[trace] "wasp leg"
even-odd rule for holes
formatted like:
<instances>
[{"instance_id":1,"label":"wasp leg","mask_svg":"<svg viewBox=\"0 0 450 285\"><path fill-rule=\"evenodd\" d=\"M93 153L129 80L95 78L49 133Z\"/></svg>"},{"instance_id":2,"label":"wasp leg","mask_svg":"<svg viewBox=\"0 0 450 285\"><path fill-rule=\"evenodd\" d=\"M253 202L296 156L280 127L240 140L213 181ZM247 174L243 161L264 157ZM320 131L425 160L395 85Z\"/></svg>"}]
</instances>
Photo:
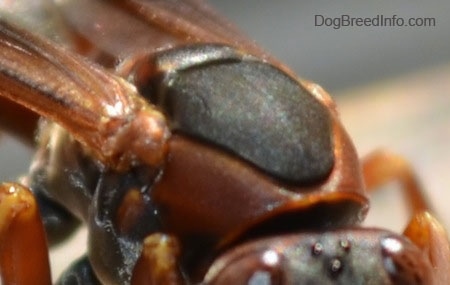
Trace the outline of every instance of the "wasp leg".
<instances>
[{"instance_id":1,"label":"wasp leg","mask_svg":"<svg viewBox=\"0 0 450 285\"><path fill-rule=\"evenodd\" d=\"M51 284L51 279L47 243L44 228L39 213L36 201L32 193L26 188L18 184L10 183L5 183L0 185L0 272L2 284L6 285L15 284L28 284L47 285Z\"/></svg>"},{"instance_id":2,"label":"wasp leg","mask_svg":"<svg viewBox=\"0 0 450 285\"><path fill-rule=\"evenodd\" d=\"M391 181L398 181L405 193L405 197L407 200L410 207L411 216L424 211L431 211L431 206L426 197L418 180L416 175L409 162L401 156L384 150L379 150L370 154L362 160L362 164L364 179L369 193L375 191L384 184Z\"/></svg>"},{"instance_id":3,"label":"wasp leg","mask_svg":"<svg viewBox=\"0 0 450 285\"><path fill-rule=\"evenodd\" d=\"M420 248L424 251L429 258L433 267L435 280L434 284L450 284L450 245L448 237L444 228L429 212L426 211L415 214L403 233Z\"/></svg>"},{"instance_id":4,"label":"wasp leg","mask_svg":"<svg viewBox=\"0 0 450 285\"><path fill-rule=\"evenodd\" d=\"M450 284L450 245L448 237L445 230L438 220L431 214L432 210L430 205L426 198L421 186L410 164L403 157L384 151L376 151L363 160L363 172L367 187L370 193L386 182L393 180L399 180L409 202L412 217L403 234L424 251L429 258L435 272L433 275L435 279L435 284Z\"/></svg>"},{"instance_id":5,"label":"wasp leg","mask_svg":"<svg viewBox=\"0 0 450 285\"><path fill-rule=\"evenodd\" d=\"M67 269L64 272L56 283L55 285L101 285L100 281L97 279L90 263L86 255L77 260Z\"/></svg>"},{"instance_id":6,"label":"wasp leg","mask_svg":"<svg viewBox=\"0 0 450 285\"><path fill-rule=\"evenodd\" d=\"M165 284L170 285L184 284L182 282L181 273L178 265L180 250L178 242L175 237L168 235L159 233L155 233L148 236L144 241L141 255L137 262L133 271L131 282L132 285L161 285Z\"/></svg>"}]
</instances>

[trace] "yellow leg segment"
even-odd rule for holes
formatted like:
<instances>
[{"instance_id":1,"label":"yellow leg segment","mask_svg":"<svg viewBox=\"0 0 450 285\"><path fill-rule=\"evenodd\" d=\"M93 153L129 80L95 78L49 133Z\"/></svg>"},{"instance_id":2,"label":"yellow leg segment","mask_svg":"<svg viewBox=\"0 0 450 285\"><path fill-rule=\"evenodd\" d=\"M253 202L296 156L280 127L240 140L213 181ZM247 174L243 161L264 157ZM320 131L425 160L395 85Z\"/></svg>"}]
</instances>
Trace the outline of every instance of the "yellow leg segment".
<instances>
[{"instance_id":1,"label":"yellow leg segment","mask_svg":"<svg viewBox=\"0 0 450 285\"><path fill-rule=\"evenodd\" d=\"M3 285L51 285L51 280L47 243L43 225L39 213L38 207L32 193L26 188L18 184L10 183L0 184L0 272L1 280Z\"/></svg>"}]
</instances>

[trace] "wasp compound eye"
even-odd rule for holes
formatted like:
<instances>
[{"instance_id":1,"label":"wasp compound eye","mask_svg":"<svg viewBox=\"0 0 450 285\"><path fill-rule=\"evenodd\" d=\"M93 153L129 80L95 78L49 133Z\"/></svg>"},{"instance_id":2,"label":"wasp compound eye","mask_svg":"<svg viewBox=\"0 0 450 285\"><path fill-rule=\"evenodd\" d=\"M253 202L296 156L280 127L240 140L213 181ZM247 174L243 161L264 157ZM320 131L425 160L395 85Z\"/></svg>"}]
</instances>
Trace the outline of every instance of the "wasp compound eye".
<instances>
[{"instance_id":1,"label":"wasp compound eye","mask_svg":"<svg viewBox=\"0 0 450 285\"><path fill-rule=\"evenodd\" d=\"M381 240L382 251L384 267L387 272L388 273L393 284L405 285L407 284L412 285L431 284L429 273L431 272L429 267L425 260L422 252L411 244L397 238L388 236Z\"/></svg>"},{"instance_id":2,"label":"wasp compound eye","mask_svg":"<svg viewBox=\"0 0 450 285\"><path fill-rule=\"evenodd\" d=\"M172 128L179 131L221 146L255 165L267 173L284 180L295 183L309 183L323 179L329 174L334 163L334 156L331 135L331 121L329 111L296 81L274 67L263 62L237 60L216 62L189 68L172 74L167 82L168 88L158 100L171 119Z\"/></svg>"},{"instance_id":3,"label":"wasp compound eye","mask_svg":"<svg viewBox=\"0 0 450 285\"><path fill-rule=\"evenodd\" d=\"M229 284L265 285L279 285L284 284L283 267L283 257L278 254L275 250L270 249L260 252L246 252L239 256L232 256L232 259L224 261L223 263L219 264L211 270L206 278L208 284L216 285Z\"/></svg>"}]
</instances>

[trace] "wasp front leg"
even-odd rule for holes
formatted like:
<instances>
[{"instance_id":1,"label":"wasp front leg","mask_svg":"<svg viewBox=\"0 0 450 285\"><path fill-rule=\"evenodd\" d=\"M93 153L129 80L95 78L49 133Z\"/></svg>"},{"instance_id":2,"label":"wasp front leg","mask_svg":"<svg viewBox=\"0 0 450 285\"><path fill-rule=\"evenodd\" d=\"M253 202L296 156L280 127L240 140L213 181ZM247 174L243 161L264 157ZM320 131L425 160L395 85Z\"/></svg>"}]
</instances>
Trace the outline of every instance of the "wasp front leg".
<instances>
[{"instance_id":1,"label":"wasp front leg","mask_svg":"<svg viewBox=\"0 0 450 285\"><path fill-rule=\"evenodd\" d=\"M403 234L417 245L428 256L433 267L434 272L435 284L450 284L450 243L445 229L433 215L431 206L427 200L417 178L410 164L402 157L398 155L384 151L376 151L365 158L362 163L364 176L367 188L370 192L374 191L383 184L393 180L399 181L405 196L412 217ZM401 268L395 268L395 270L401 270Z\"/></svg>"},{"instance_id":2,"label":"wasp front leg","mask_svg":"<svg viewBox=\"0 0 450 285\"><path fill-rule=\"evenodd\" d=\"M6 285L15 284L26 284L47 285L51 284L51 278L46 237L36 201L30 190L18 184L10 183L5 183L0 185L0 273L2 284Z\"/></svg>"}]
</instances>

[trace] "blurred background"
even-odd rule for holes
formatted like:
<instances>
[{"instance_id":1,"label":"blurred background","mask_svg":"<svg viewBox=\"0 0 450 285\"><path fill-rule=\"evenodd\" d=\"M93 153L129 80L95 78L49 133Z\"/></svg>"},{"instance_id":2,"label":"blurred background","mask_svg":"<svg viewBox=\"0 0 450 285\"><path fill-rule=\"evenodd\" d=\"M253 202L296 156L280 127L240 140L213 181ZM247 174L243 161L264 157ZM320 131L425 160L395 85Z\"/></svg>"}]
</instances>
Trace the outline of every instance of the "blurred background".
<instances>
[{"instance_id":1,"label":"blurred background","mask_svg":"<svg viewBox=\"0 0 450 285\"><path fill-rule=\"evenodd\" d=\"M397 75L445 63L450 60L450 16L450 2L443 0L433 0L425 2L416 0L378 1L363 2L354 0L326 1L299 1L295 0L273 1L250 0L242 1L238 4L230 1L210 0L212 4L260 44L290 66L302 76L317 81L333 93L340 90L390 78ZM377 16L403 18L406 22L408 18L435 18L435 25L426 27L401 27L397 26L387 27L341 27L336 29L332 26L316 26L315 19L339 17L346 14L351 17L372 18Z\"/></svg>"},{"instance_id":2,"label":"blurred background","mask_svg":"<svg viewBox=\"0 0 450 285\"><path fill-rule=\"evenodd\" d=\"M304 1L290 0L280 1L262 0L230 1L210 0L214 6L269 52L292 68L299 76L315 81L327 89L336 100L345 126L352 137L360 155L364 156L375 148L385 148L405 156L416 170L429 198L445 226L450 230L450 176L448 172L450 168L450 20L450 2L442 0L421 1L415 0L377 1L364 2L344 0L338 1ZM392 183L374 196L371 210L366 224L401 231L407 220L405 208L398 185ZM410 18L423 19L434 18L434 26L417 26L351 27L315 26L315 19L321 17L336 18L342 15L373 18L379 16L401 18L406 22ZM12 180L27 170L32 152L4 134L0 139L0 180ZM68 256L67 250L79 255L82 251L75 245L56 253L56 263ZM82 249L84 233L74 239Z\"/></svg>"}]
</instances>

